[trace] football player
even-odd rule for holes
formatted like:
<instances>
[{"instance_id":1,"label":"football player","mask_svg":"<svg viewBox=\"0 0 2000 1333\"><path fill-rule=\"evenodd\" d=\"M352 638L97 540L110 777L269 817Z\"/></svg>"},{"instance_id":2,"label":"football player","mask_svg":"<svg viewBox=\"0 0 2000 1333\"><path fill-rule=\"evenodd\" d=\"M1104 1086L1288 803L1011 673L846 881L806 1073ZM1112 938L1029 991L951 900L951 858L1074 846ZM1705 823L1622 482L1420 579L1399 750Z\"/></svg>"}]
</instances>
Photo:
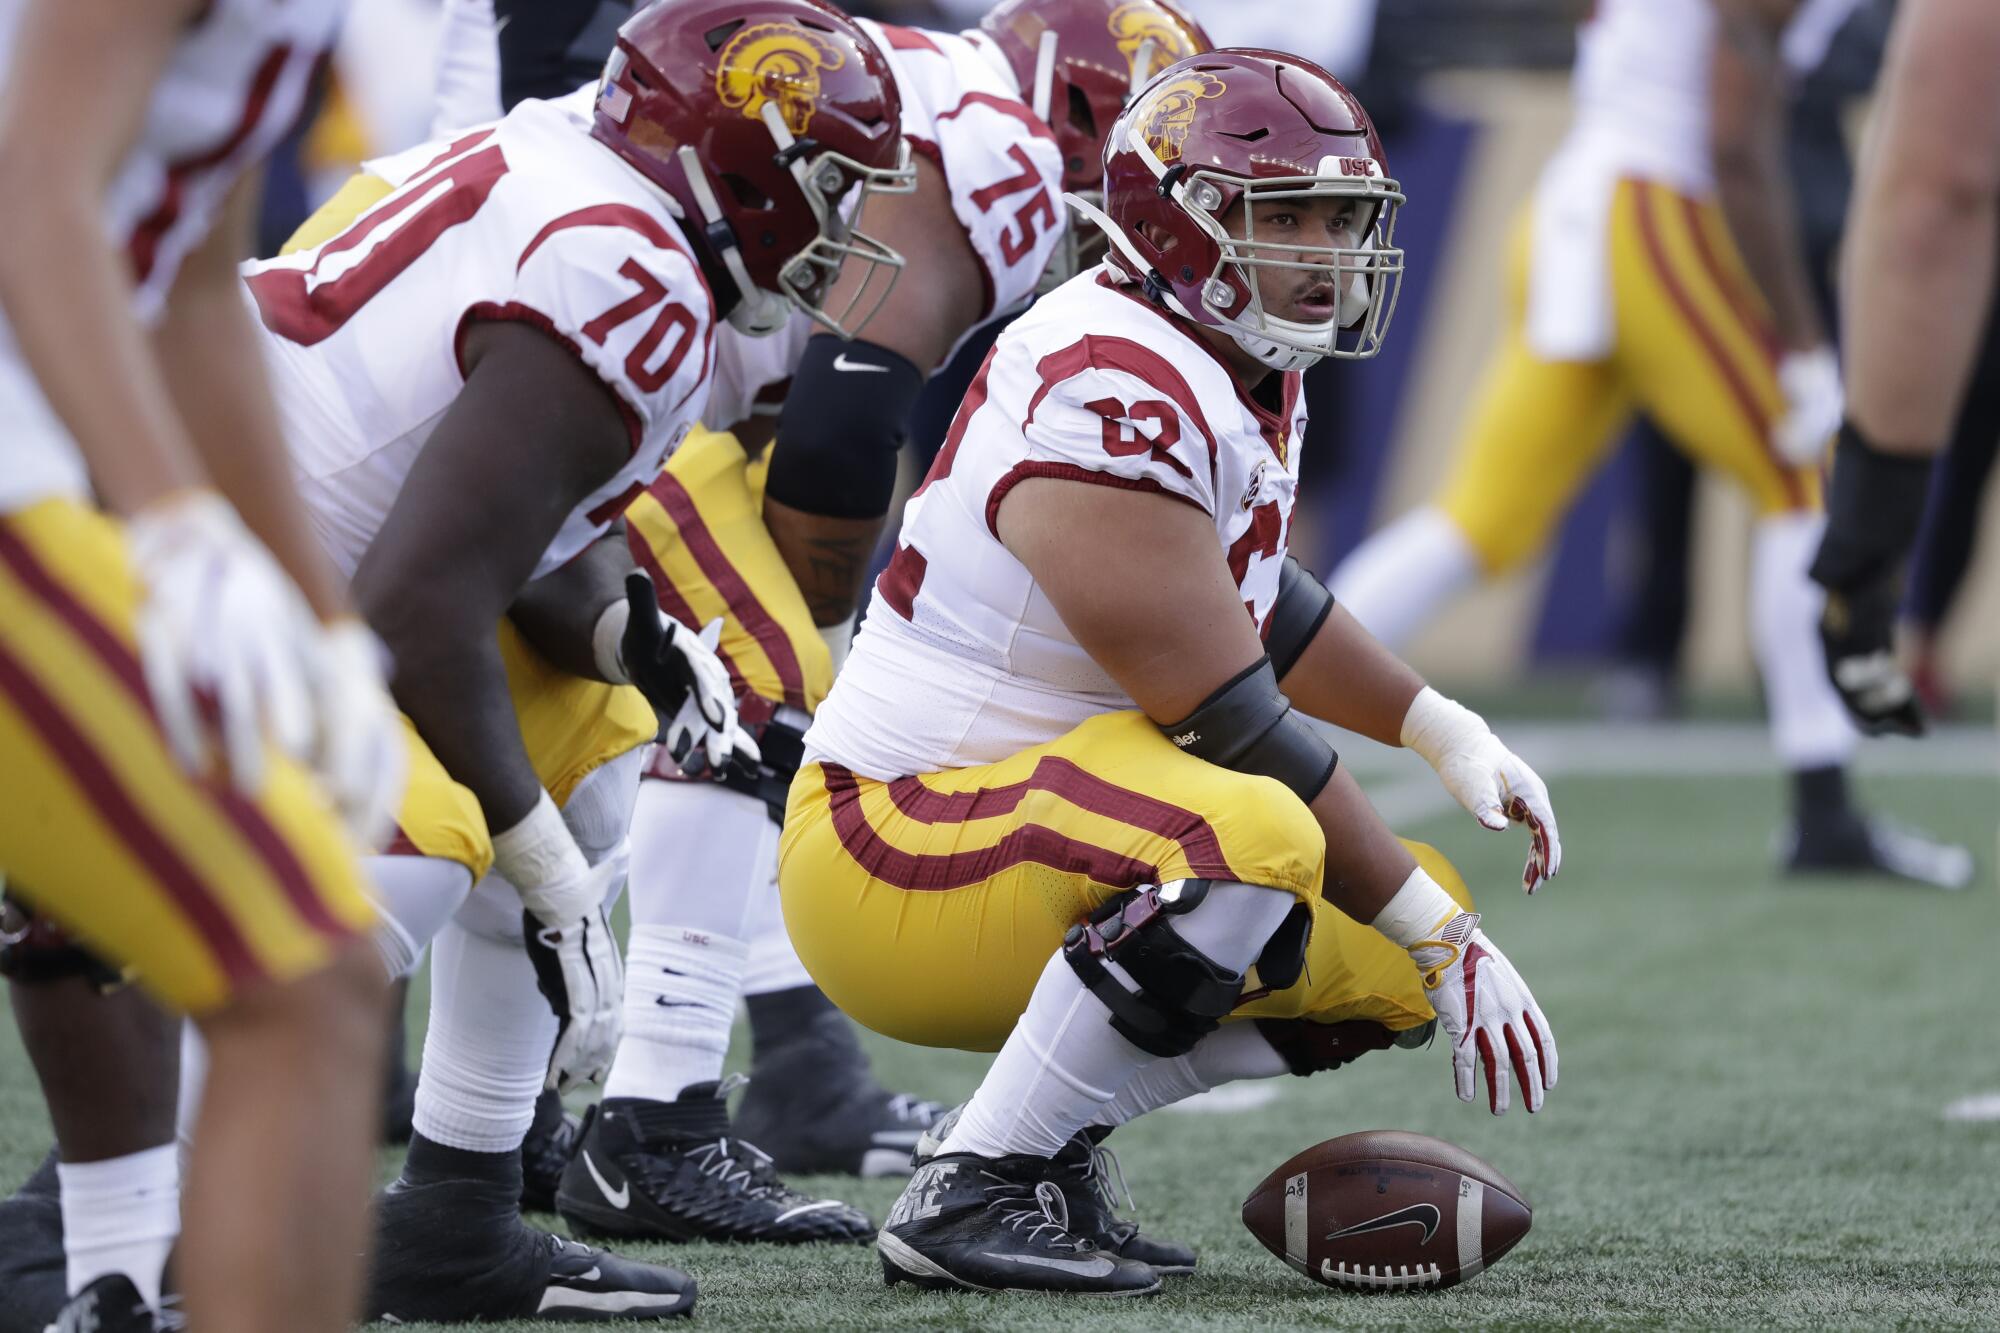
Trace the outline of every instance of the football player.
<instances>
[{"instance_id":1,"label":"football player","mask_svg":"<svg viewBox=\"0 0 2000 1333\"><path fill-rule=\"evenodd\" d=\"M1921 733L1923 715L1892 649L1903 561L1918 533L1934 458L1951 436L1992 303L1995 220L2000 214L2000 104L1987 77L2000 53L2000 9L1963 0L1928 0L1903 7L1883 75L1879 129L1869 143L1851 208L1844 274L1848 305L1843 314L1850 394L1833 464L1828 528L1811 570L1828 595L1820 632L1832 678L1856 720L1869 732ZM1905 245L1905 234L1923 236L1922 245Z\"/></svg>"},{"instance_id":2,"label":"football player","mask_svg":"<svg viewBox=\"0 0 2000 1333\"><path fill-rule=\"evenodd\" d=\"M624 1261L528 1228L519 1219L520 1148L539 1090L601 1077L617 1042L621 968L604 909L621 882L639 748L656 727L630 681L669 716L668 743L685 760L697 744L713 769L756 758L737 728L723 668L691 628L662 619L644 582L629 599L615 519L702 412L713 371L715 325L774 330L794 308L835 320L826 300L848 262L892 278L897 257L845 222L842 201L910 183L895 86L871 40L841 16L804 0L662 0L621 27L588 119L533 101L494 124L383 165L391 192L320 244L247 269L286 426L317 532L353 574L357 600L398 657L394 693L422 741L395 856L375 865L393 927L385 947L406 968L434 935L433 1004L405 1172L383 1198L369 1313L398 1319L625 1318L686 1313L695 1293L685 1274Z\"/></svg>"},{"instance_id":3,"label":"football player","mask_svg":"<svg viewBox=\"0 0 2000 1333\"><path fill-rule=\"evenodd\" d=\"M1387 644L1404 643L1448 598L1476 581L1515 569L1541 550L1638 405L1692 460L1728 475L1749 493L1757 512L1749 573L1751 631L1775 749L1793 779L1793 819L1780 855L1790 872L1875 871L1945 888L1961 887L1972 873L1969 853L1866 816L1852 804L1845 773L1858 736L1826 678L1814 632L1822 599L1807 573L1823 527L1820 468L1842 407L1838 369L1810 293L1782 155L1783 94L1777 49L1793 0L1604 0L1579 31L1574 129L1544 170L1515 252L1512 321L1473 406L1455 467L1437 499L1377 532L1348 557L1329 582L1341 602Z\"/></svg>"},{"instance_id":4,"label":"football player","mask_svg":"<svg viewBox=\"0 0 2000 1333\"><path fill-rule=\"evenodd\" d=\"M253 168L295 118L344 7L335 0L165 0L137 7L103 0L0 1L0 495L0 863L15 902L3 949L16 1012L57 1130L69 1302L55 1320L61 1328L151 1329L163 1305L160 1274L183 1210L173 1131L172 1021L131 990L100 999L94 990L126 969L168 1010L193 1015L211 1042L217 1098L202 1118L188 1177L178 1277L194 1320L209 1330L344 1329L354 1313L371 1157L383 987L355 850L385 832L400 783L401 744L373 642L305 528L264 384L249 372L257 338L233 279L258 196ZM9 1309L41 1298L9 1283Z\"/></svg>"},{"instance_id":5,"label":"football player","mask_svg":"<svg viewBox=\"0 0 2000 1333\"><path fill-rule=\"evenodd\" d=\"M1193 1259L1114 1223L1090 1166L1108 1128L1225 1080L1329 1069L1443 1020L1459 1095L1469 1101L1482 1063L1496 1114L1518 1095L1537 1111L1557 1072L1553 1036L1519 976L1484 933L1447 864L1390 836L1307 713L1420 752L1486 828L1521 819L1534 831L1526 888L1559 869L1560 845L1545 786L1474 714L1440 695L1369 637L1286 552L1305 422L1298 372L1322 358L1373 356L1387 328L1403 264L1392 235L1401 198L1364 110L1335 79L1309 63L1267 51L1223 50L1177 62L1154 79L1108 131L1102 207L1069 199L1109 239L1109 259L1043 298L995 343L916 497L851 656L809 728L780 843L780 884L790 937L817 982L865 1026L915 1043L999 1052L984 1081L912 1178L877 1239L887 1279L928 1286L1137 1295Z\"/></svg>"}]
</instances>

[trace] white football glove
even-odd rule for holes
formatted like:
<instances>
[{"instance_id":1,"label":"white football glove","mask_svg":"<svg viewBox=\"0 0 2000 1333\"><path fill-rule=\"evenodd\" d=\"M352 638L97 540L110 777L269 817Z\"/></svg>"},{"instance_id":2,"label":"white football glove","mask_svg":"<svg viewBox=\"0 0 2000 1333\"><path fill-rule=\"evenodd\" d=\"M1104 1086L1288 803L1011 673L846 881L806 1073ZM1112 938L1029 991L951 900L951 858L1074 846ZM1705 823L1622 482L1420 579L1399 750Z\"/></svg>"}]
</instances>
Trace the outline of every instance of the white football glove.
<instances>
[{"instance_id":1,"label":"white football glove","mask_svg":"<svg viewBox=\"0 0 2000 1333\"><path fill-rule=\"evenodd\" d=\"M636 570L626 580L627 599L616 654L617 670L644 693L660 715L669 719L661 740L686 774L720 774L733 763L754 774L761 757L755 741L742 729L727 668L716 654L724 622L715 618L698 633L660 610L650 578ZM618 608L614 606L599 623L598 640L605 641Z\"/></svg>"},{"instance_id":2,"label":"white football glove","mask_svg":"<svg viewBox=\"0 0 2000 1333\"><path fill-rule=\"evenodd\" d=\"M1786 403L1784 414L1773 426L1772 445L1782 459L1798 467L1821 464L1840 425L1844 410L1844 394L1837 354L1825 345L1805 351L1788 351L1779 361L1777 378Z\"/></svg>"},{"instance_id":3,"label":"white football glove","mask_svg":"<svg viewBox=\"0 0 2000 1333\"><path fill-rule=\"evenodd\" d=\"M546 791L531 812L513 827L494 836L495 870L515 885L524 906L524 939L540 988L560 1023L545 1086L560 1093L607 1076L622 1033L623 961L609 924L606 903L627 872L627 858L614 855L593 866L588 865Z\"/></svg>"},{"instance_id":4,"label":"white football glove","mask_svg":"<svg viewBox=\"0 0 2000 1333\"><path fill-rule=\"evenodd\" d=\"M1464 1102L1475 1100L1476 1065L1485 1065L1491 1113L1498 1116L1509 1110L1514 1081L1524 1090L1530 1114L1542 1109L1545 1091L1557 1083L1557 1052L1549 1024L1517 970L1478 928L1480 914L1460 911L1438 930L1434 939L1413 944L1408 952L1424 978L1428 996L1450 1042L1457 1096Z\"/></svg>"},{"instance_id":5,"label":"white football glove","mask_svg":"<svg viewBox=\"0 0 2000 1333\"><path fill-rule=\"evenodd\" d=\"M317 722L316 739L309 756L312 767L358 845L369 851L379 850L393 834L406 779L407 754L399 713L384 681L385 652L376 636L358 619L344 619L324 626L309 681Z\"/></svg>"},{"instance_id":6,"label":"white football glove","mask_svg":"<svg viewBox=\"0 0 2000 1333\"><path fill-rule=\"evenodd\" d=\"M1559 873L1562 847L1547 788L1535 772L1501 743L1480 716L1426 686L1411 704L1402 725L1401 741L1429 762L1450 794L1488 830L1505 830L1510 819L1527 825L1533 844L1521 879L1524 890L1532 895L1542 881Z\"/></svg>"},{"instance_id":7,"label":"white football glove","mask_svg":"<svg viewBox=\"0 0 2000 1333\"><path fill-rule=\"evenodd\" d=\"M314 737L313 699L308 673L318 628L299 591L226 500L211 491L175 492L141 509L125 524L131 561L146 591L135 618L137 643L147 687L171 752L184 768L199 775L211 768L211 742L219 736L221 757L233 785L248 796L261 792L266 774L265 743L297 758L306 755Z\"/></svg>"}]
</instances>

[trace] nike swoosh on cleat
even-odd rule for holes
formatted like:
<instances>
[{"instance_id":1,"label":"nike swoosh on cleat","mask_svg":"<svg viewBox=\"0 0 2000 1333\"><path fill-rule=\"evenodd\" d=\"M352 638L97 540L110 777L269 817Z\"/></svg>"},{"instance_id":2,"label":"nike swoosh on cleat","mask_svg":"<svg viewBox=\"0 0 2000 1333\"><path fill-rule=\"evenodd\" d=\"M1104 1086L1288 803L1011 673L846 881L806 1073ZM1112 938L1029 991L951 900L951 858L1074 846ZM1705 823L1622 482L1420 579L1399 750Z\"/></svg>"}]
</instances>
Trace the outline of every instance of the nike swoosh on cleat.
<instances>
[{"instance_id":1,"label":"nike swoosh on cleat","mask_svg":"<svg viewBox=\"0 0 2000 1333\"><path fill-rule=\"evenodd\" d=\"M608 1202L615 1208L622 1211L629 1207L630 1197L630 1181L623 1182L616 1191L612 1188L587 1151L579 1152L588 1172Z\"/></svg>"},{"instance_id":2,"label":"nike swoosh on cleat","mask_svg":"<svg viewBox=\"0 0 2000 1333\"><path fill-rule=\"evenodd\" d=\"M774 1221L781 1223L793 1218L829 1208L841 1206L837 1200L818 1200L797 1206L782 1213Z\"/></svg>"},{"instance_id":3,"label":"nike swoosh on cleat","mask_svg":"<svg viewBox=\"0 0 2000 1333\"><path fill-rule=\"evenodd\" d=\"M836 371L853 372L877 372L886 373L890 368L882 365L853 361L843 352L837 356L833 364Z\"/></svg>"},{"instance_id":4,"label":"nike swoosh on cleat","mask_svg":"<svg viewBox=\"0 0 2000 1333\"><path fill-rule=\"evenodd\" d=\"M1046 1268L1088 1277L1102 1277L1114 1272L1116 1265L1111 1259L1103 1257L1086 1260L1069 1260L1038 1256L997 1254L992 1252L982 1252L987 1259Z\"/></svg>"}]
</instances>

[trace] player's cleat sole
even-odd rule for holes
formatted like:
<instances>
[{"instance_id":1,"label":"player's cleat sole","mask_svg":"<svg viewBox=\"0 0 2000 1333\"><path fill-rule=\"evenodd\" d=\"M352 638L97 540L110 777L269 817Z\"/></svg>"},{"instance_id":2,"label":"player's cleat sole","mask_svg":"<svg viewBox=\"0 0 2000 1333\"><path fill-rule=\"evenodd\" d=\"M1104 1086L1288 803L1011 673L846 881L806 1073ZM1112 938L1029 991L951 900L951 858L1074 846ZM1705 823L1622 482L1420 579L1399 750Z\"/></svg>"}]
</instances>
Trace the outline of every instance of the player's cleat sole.
<instances>
[{"instance_id":1,"label":"player's cleat sole","mask_svg":"<svg viewBox=\"0 0 2000 1333\"><path fill-rule=\"evenodd\" d=\"M1823 829L1792 828L1780 835L1779 858L1784 871L1794 876L1884 875L1910 883L1954 892L1970 886L1977 867L1970 850L1880 817L1855 815Z\"/></svg>"},{"instance_id":2,"label":"player's cleat sole","mask_svg":"<svg viewBox=\"0 0 2000 1333\"><path fill-rule=\"evenodd\" d=\"M990 1159L955 1152L930 1159L918 1167L875 1243L888 1285L907 1283L926 1290L1021 1291L1094 1296L1138 1296L1158 1292L1162 1278L1153 1268L1102 1249L1070 1229L1063 1193L1050 1177L1052 1162L1025 1156Z\"/></svg>"},{"instance_id":3,"label":"player's cleat sole","mask_svg":"<svg viewBox=\"0 0 2000 1333\"><path fill-rule=\"evenodd\" d=\"M686 1088L673 1103L621 1098L604 1100L592 1112L557 1195L557 1211L579 1234L675 1241L699 1240L791 1244L820 1242L863 1244L873 1235L873 1223L860 1211L838 1200L812 1198L787 1187L764 1152L730 1133L724 1091L716 1082Z\"/></svg>"},{"instance_id":4,"label":"player's cleat sole","mask_svg":"<svg viewBox=\"0 0 2000 1333\"><path fill-rule=\"evenodd\" d=\"M885 1090L875 1082L844 1014L832 1012L817 1016L796 1037L760 1055L734 1120L738 1132L770 1154L780 1171L790 1174L835 1173L871 1178L909 1175L912 1150L942 1109L937 1103Z\"/></svg>"}]
</instances>

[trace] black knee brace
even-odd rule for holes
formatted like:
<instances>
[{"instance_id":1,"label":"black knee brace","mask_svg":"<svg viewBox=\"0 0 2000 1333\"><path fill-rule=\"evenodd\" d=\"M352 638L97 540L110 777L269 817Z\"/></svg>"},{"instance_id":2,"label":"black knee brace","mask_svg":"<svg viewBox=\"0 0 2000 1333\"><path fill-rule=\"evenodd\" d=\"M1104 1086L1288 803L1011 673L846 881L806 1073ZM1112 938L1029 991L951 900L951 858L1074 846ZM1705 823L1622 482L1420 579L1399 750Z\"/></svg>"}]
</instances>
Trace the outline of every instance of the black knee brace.
<instances>
[{"instance_id":1,"label":"black knee brace","mask_svg":"<svg viewBox=\"0 0 2000 1333\"><path fill-rule=\"evenodd\" d=\"M22 985L44 985L80 976L101 991L111 992L124 984L125 975L70 939L57 923L34 915L26 905L12 899L0 900L0 976Z\"/></svg>"},{"instance_id":2,"label":"black knee brace","mask_svg":"<svg viewBox=\"0 0 2000 1333\"><path fill-rule=\"evenodd\" d=\"M1356 1019L1325 1024L1307 1019L1256 1018L1255 1022L1260 1033L1285 1061L1291 1073L1300 1077L1338 1068L1371 1051L1409 1044L1405 1034L1396 1034L1379 1022ZM1428 1026L1414 1030L1421 1035L1417 1044L1429 1035Z\"/></svg>"},{"instance_id":3,"label":"black knee brace","mask_svg":"<svg viewBox=\"0 0 2000 1333\"><path fill-rule=\"evenodd\" d=\"M1185 1054L1236 1006L1245 977L1219 966L1178 935L1167 918L1191 911L1205 897L1210 881L1191 879L1131 890L1110 899L1085 922L1072 927L1064 939L1063 954L1086 987L1112 1012L1111 1026L1133 1044L1153 1054L1168 1057ZM1115 961L1140 989L1131 991L1106 969L1105 962Z\"/></svg>"}]
</instances>

